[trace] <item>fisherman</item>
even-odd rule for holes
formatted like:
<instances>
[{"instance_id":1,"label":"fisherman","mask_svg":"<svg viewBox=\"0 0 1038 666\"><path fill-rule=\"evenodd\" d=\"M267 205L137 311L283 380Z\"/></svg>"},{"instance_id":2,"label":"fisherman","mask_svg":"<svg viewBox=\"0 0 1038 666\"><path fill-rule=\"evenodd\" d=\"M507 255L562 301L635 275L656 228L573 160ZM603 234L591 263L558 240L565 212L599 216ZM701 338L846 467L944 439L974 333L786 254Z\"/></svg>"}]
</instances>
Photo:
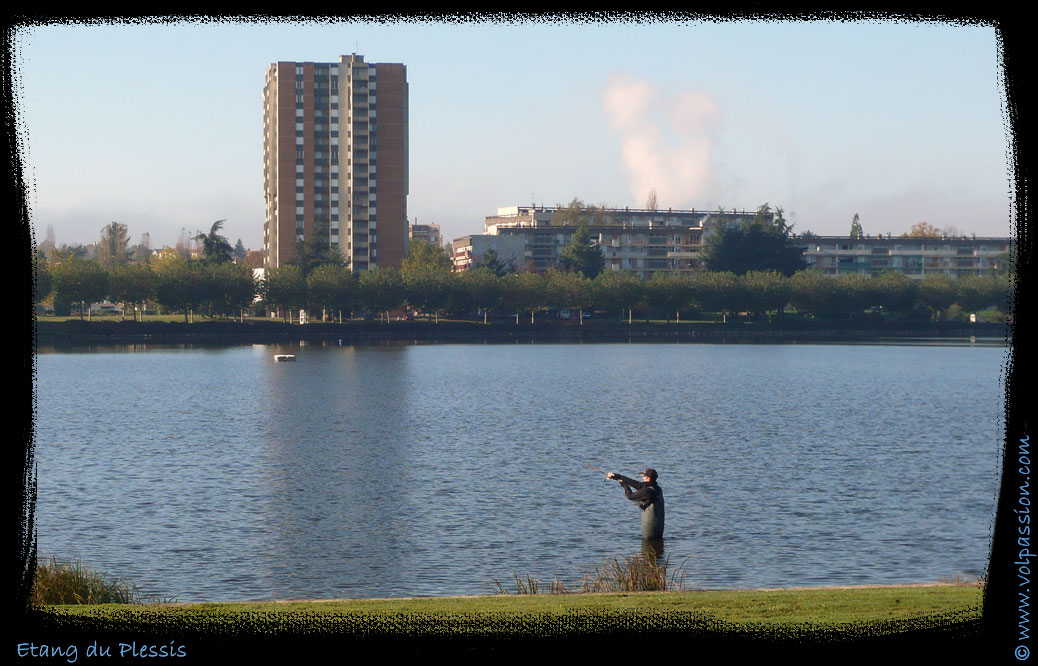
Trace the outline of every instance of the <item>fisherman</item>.
<instances>
[{"instance_id":1,"label":"fisherman","mask_svg":"<svg viewBox=\"0 0 1038 666\"><path fill-rule=\"evenodd\" d=\"M642 512L642 536L644 540L655 540L662 539L663 535L665 518L664 511L664 499L662 490L657 483L658 473L652 468L646 468L642 474L643 481L640 482L612 472L608 473L607 478L617 480L623 488L626 496L630 500L637 502Z\"/></svg>"}]
</instances>

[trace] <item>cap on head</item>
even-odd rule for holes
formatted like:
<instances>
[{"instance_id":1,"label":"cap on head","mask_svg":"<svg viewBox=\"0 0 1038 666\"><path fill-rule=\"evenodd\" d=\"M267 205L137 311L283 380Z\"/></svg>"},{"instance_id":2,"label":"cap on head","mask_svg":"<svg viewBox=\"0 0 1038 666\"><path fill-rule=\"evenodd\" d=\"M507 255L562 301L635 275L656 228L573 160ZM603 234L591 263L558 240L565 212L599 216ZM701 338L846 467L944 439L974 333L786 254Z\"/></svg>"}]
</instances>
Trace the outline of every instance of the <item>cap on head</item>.
<instances>
[{"instance_id":1,"label":"cap on head","mask_svg":"<svg viewBox=\"0 0 1038 666\"><path fill-rule=\"evenodd\" d=\"M657 472L652 468L646 468L642 474L643 477L649 477L653 481L657 480L658 476Z\"/></svg>"}]
</instances>

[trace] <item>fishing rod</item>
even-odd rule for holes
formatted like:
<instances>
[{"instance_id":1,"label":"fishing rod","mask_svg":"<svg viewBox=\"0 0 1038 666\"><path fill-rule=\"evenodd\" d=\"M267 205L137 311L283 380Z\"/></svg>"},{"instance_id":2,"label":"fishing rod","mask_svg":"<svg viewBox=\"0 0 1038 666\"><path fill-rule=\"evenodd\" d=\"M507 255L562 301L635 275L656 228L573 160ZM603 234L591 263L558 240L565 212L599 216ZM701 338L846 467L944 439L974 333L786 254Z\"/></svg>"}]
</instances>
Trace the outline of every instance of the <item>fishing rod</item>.
<instances>
[{"instance_id":1,"label":"fishing rod","mask_svg":"<svg viewBox=\"0 0 1038 666\"><path fill-rule=\"evenodd\" d=\"M608 481L608 473L604 472L598 468L573 456L565 453L563 454L570 458L599 473L605 475Z\"/></svg>"}]
</instances>

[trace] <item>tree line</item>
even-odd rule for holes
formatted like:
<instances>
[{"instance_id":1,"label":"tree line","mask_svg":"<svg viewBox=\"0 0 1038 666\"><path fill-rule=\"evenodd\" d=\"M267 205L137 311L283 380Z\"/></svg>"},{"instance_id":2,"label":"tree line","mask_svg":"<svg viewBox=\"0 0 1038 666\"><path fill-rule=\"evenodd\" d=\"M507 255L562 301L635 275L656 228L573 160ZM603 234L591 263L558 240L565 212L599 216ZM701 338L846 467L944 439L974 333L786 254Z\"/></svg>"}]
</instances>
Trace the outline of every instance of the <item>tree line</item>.
<instances>
[{"instance_id":1,"label":"tree line","mask_svg":"<svg viewBox=\"0 0 1038 666\"><path fill-rule=\"evenodd\" d=\"M631 323L635 311L670 321L710 313L725 322L735 312L756 320L793 313L828 320L852 319L870 313L895 318L922 318L939 321L990 308L1008 312L1011 287L1007 276L968 276L955 279L941 273L916 280L892 271L873 277L858 275L829 277L808 269L787 276L777 271L699 271L689 274L657 273L647 280L622 271L603 270L591 279L578 270L560 270L544 274L507 272L497 264L481 264L468 271L452 272L446 252L414 242L400 269L383 267L356 276L339 264L322 264L307 272L295 264L267 270L262 280L254 279L252 270L236 263L185 259L172 253L156 257L148 264L116 264L107 270L97 261L70 256L52 264L35 262L36 303L53 297L55 312L79 302L81 317L86 304L104 300L123 303L135 312L143 303L156 303L164 313L182 313L188 322L193 314L243 318L245 311L272 310L289 319L293 311L306 310L314 318L340 321L366 312L387 320L390 312L407 308L433 317L478 315L485 323L494 314L535 322L539 313L571 309L580 320L587 311L603 312Z\"/></svg>"}]
</instances>

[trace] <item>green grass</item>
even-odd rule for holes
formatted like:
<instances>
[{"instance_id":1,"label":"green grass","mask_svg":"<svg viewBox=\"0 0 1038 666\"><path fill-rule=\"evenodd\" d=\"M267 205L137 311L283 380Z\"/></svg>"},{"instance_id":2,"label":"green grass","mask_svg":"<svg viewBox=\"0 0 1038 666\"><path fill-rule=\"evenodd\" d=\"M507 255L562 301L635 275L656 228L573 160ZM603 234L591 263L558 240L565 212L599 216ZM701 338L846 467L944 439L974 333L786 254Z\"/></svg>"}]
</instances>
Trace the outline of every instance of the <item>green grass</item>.
<instances>
[{"instance_id":1,"label":"green grass","mask_svg":"<svg viewBox=\"0 0 1038 666\"><path fill-rule=\"evenodd\" d=\"M746 590L561 594L490 595L463 597L177 604L52 606L53 610L69 614L95 617L116 616L130 612L140 621L157 620L177 615L240 618L254 617L258 614L377 615L479 616L483 615L524 616L547 614L630 612L640 613L669 612L694 612L705 617L736 624L803 624L828 626L864 622L915 619L937 614L961 614L964 619L980 619L983 587L974 583L964 584L763 590Z\"/></svg>"},{"instance_id":2,"label":"green grass","mask_svg":"<svg viewBox=\"0 0 1038 666\"><path fill-rule=\"evenodd\" d=\"M700 616L734 624L787 624L828 625L919 618L935 614L957 614L967 618L980 617L984 581L965 581L960 576L934 584L753 590L692 590L684 584L684 569L668 567L668 562L641 554L623 558L611 557L575 585L567 586L556 578L547 585L529 575L514 574L515 594L495 580L496 592L478 596L300 601L205 603L178 604L173 600L145 599L135 585L90 570L79 562L39 562L35 588L36 602L56 612L78 616L101 617L131 614L144 621L175 616L217 616L227 619L258 614L317 614L321 616L364 615L425 615L500 616L572 613L624 613L693 612Z\"/></svg>"}]
</instances>

